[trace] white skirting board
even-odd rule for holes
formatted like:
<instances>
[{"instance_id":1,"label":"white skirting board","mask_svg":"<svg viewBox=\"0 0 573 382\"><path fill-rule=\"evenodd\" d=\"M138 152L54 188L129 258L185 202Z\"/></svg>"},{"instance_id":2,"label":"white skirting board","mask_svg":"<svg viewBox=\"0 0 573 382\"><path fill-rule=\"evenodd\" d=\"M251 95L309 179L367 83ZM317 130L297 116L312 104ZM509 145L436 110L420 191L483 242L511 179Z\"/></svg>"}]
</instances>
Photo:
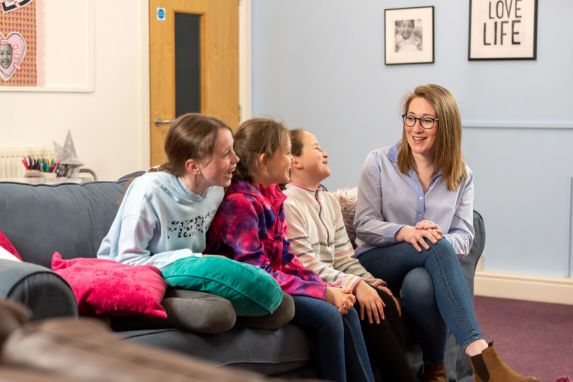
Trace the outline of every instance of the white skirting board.
<instances>
[{"instance_id":1,"label":"white skirting board","mask_svg":"<svg viewBox=\"0 0 573 382\"><path fill-rule=\"evenodd\" d=\"M481 296L504 298L573 305L573 278L565 277L551 277L537 276L479 270L477 270L475 275L474 294Z\"/></svg>"}]
</instances>

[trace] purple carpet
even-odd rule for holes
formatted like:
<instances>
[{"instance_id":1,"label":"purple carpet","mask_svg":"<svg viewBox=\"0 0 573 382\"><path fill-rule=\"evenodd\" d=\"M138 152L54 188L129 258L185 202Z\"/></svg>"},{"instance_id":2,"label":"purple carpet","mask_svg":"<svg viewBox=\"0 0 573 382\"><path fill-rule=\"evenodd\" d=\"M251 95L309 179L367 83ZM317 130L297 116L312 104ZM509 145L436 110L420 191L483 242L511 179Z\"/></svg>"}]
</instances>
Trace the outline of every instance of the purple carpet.
<instances>
[{"instance_id":1,"label":"purple carpet","mask_svg":"<svg viewBox=\"0 0 573 382\"><path fill-rule=\"evenodd\" d=\"M567 305L544 303L476 296L475 301L475 310L479 325L484 335L488 341L494 341L496 350L503 360L515 370L524 375L532 375L538 377L540 382L555 382L559 377L568 376L573 380L573 305Z\"/></svg>"}]
</instances>

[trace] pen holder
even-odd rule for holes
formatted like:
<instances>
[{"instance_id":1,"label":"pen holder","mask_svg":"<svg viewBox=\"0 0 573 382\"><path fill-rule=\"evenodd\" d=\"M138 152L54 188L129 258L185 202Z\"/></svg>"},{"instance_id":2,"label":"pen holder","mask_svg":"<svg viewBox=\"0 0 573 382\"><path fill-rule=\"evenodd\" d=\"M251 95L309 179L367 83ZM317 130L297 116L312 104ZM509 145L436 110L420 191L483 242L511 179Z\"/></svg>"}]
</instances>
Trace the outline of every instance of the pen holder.
<instances>
[{"instance_id":1,"label":"pen holder","mask_svg":"<svg viewBox=\"0 0 573 382\"><path fill-rule=\"evenodd\" d=\"M56 178L56 173L52 172L44 172L37 170L27 170L25 173L24 177L27 178Z\"/></svg>"}]
</instances>

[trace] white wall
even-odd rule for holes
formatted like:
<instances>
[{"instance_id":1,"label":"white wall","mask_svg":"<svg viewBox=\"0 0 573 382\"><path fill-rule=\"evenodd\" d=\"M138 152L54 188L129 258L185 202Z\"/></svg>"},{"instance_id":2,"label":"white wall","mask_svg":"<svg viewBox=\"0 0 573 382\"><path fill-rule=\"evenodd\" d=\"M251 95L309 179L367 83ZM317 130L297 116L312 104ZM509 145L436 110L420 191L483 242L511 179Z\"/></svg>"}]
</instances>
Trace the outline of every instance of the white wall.
<instances>
[{"instance_id":1,"label":"white wall","mask_svg":"<svg viewBox=\"0 0 573 382\"><path fill-rule=\"evenodd\" d=\"M252 112L254 116L267 115L283 120L290 128L300 127L313 131L329 153L333 176L325 182L330 189L355 185L367 152L374 148L395 143L401 135L399 103L403 95L419 84L438 83L450 89L458 101L464 122L463 150L468 162L475 172L476 191L475 208L484 215L488 239L484 254L486 270L550 276L571 276L571 178L573 174L573 48L573 30L569 25L569 18L573 11L573 2L565 0L539 1L537 61L467 61L469 2L456 0L427 1L399 0L380 1L370 0L262 0L252 2ZM385 66L383 58L383 9L418 6L435 5L435 64Z\"/></svg>"},{"instance_id":2,"label":"white wall","mask_svg":"<svg viewBox=\"0 0 573 382\"><path fill-rule=\"evenodd\" d=\"M121 1L103 0L89 0L93 1L89 17L93 19L93 92L76 92L0 91L0 103L2 107L2 121L0 125L0 147L52 146L52 141L63 143L68 129L72 133L77 153L85 166L94 170L100 179L109 180L133 171L145 168L149 162L148 111L148 51L147 2L138 0ZM68 8L66 0L47 0L45 6L44 32L47 42L58 42L58 36L76 33L65 21L78 5ZM47 43L45 55L48 67L59 61L70 76L61 76L65 86L73 87L74 83L65 83L67 79L83 78L86 68L67 63L64 57L56 57ZM61 87L58 79L46 73L46 89ZM84 54L85 46L70 47L67 54ZM86 16L80 12L79 17L86 21ZM86 35L84 29L77 34ZM77 41L86 44L91 41ZM88 0L81 0L88 5Z\"/></svg>"},{"instance_id":3,"label":"white wall","mask_svg":"<svg viewBox=\"0 0 573 382\"><path fill-rule=\"evenodd\" d=\"M573 158L573 110L572 106L573 68L573 29L568 27L568 15L573 14L573 3L567 0L539 1L538 32L538 59L534 61L467 62L468 2L453 0L418 2L411 0L393 0L382 2L371 0L256 0L252 2L252 115L267 115L281 119L291 128L300 127L313 130L329 152L333 177L326 184L332 189L356 184L365 154L373 148L394 143L400 137L399 101L403 94L422 83L435 82L448 87L458 100L464 121L464 153L476 176L476 207L485 217L487 232L485 270L514 272L551 276L568 276L573 272L571 257L571 229ZM91 93L0 91L3 118L0 124L0 147L51 146L53 140L62 143L67 131L71 130L79 157L103 179L112 179L147 166L149 155L148 120L148 51L147 4L143 1L92 0L94 28L94 84ZM435 5L435 64L384 66L382 53L382 20L384 8ZM47 16L45 28L47 37L67 32L65 23L51 23ZM85 68L68 67L69 72L76 75ZM49 0L52 5L66 0Z\"/></svg>"}]
</instances>

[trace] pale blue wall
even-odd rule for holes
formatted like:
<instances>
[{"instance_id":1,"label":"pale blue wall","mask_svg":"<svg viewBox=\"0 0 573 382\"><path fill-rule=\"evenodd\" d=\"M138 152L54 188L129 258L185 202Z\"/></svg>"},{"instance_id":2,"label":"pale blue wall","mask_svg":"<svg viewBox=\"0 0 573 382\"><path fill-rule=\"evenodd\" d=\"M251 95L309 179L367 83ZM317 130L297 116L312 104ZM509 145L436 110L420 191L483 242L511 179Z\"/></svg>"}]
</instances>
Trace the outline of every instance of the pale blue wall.
<instances>
[{"instance_id":1,"label":"pale blue wall","mask_svg":"<svg viewBox=\"0 0 573 382\"><path fill-rule=\"evenodd\" d=\"M573 28L570 24L573 2L569 0L539 0L537 61L499 61L471 62L467 60L469 1L451 0L432 1L316 0L252 0L252 41L253 115L279 118L290 128L304 128L313 131L329 153L333 177L324 183L331 189L355 185L364 159L368 151L379 146L393 144L401 135L399 103L403 95L421 83L438 83L448 88L457 98L464 122L464 155L475 173L476 197L474 207L484 215L487 231L485 269L554 276L568 276L573 271L570 258L571 233L573 154ZM385 66L383 59L383 8L435 5L435 64Z\"/></svg>"}]
</instances>

